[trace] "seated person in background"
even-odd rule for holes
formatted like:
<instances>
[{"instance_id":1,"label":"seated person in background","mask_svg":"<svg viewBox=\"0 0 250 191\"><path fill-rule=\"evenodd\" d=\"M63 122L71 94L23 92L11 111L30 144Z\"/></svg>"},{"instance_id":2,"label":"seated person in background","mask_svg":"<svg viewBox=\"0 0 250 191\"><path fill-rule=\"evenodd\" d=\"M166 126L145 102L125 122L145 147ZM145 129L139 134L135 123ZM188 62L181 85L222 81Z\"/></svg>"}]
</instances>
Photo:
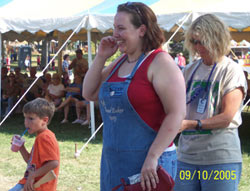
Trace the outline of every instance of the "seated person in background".
<instances>
[{"instance_id":1,"label":"seated person in background","mask_svg":"<svg viewBox=\"0 0 250 191\"><path fill-rule=\"evenodd\" d=\"M69 108L71 104L75 104L77 101L82 100L83 100L83 98L81 94L82 90L82 80L81 76L77 75L75 76L74 77L74 83L71 84L67 87L65 89L67 93L66 94L66 99L55 109L58 110L64 107L64 119L60 122L62 123L66 123L68 122L68 118Z\"/></svg>"},{"instance_id":2,"label":"seated person in background","mask_svg":"<svg viewBox=\"0 0 250 191\"><path fill-rule=\"evenodd\" d=\"M81 49L77 49L76 52L76 57L69 66L68 69L73 69L74 76L77 75L81 76L83 79L88 69L88 64L87 60L83 58L83 54Z\"/></svg>"},{"instance_id":3,"label":"seated person in background","mask_svg":"<svg viewBox=\"0 0 250 191\"><path fill-rule=\"evenodd\" d=\"M46 69L45 71L44 69L43 75L40 77L44 84L46 81L46 74L50 74L48 73L48 69Z\"/></svg>"},{"instance_id":4,"label":"seated person in background","mask_svg":"<svg viewBox=\"0 0 250 191\"><path fill-rule=\"evenodd\" d=\"M3 88L1 103L7 103L7 107L6 108L2 107L3 109L2 114L3 112L3 117L4 117L9 113L17 99L17 97L19 94L20 89L18 84L16 83L15 79L15 75L12 73L11 73L8 78L8 81Z\"/></svg>"},{"instance_id":5,"label":"seated person in background","mask_svg":"<svg viewBox=\"0 0 250 191\"><path fill-rule=\"evenodd\" d=\"M25 82L26 78L24 74L21 73L21 71L20 67L16 67L15 69L14 67L15 76L15 80L18 85L20 89L19 95L24 91L23 86Z\"/></svg>"},{"instance_id":6,"label":"seated person in background","mask_svg":"<svg viewBox=\"0 0 250 191\"><path fill-rule=\"evenodd\" d=\"M90 122L90 106L89 101L83 100L77 100L76 105L76 109L77 119L73 122L71 123L80 123L82 125L88 125ZM82 108L83 108L86 107L86 119L84 120L81 119L81 114Z\"/></svg>"},{"instance_id":7,"label":"seated person in background","mask_svg":"<svg viewBox=\"0 0 250 191\"><path fill-rule=\"evenodd\" d=\"M63 72L62 75L62 80L61 78L62 83L66 89L67 85L68 87L70 83L70 79L69 76L67 72Z\"/></svg>"},{"instance_id":8,"label":"seated person in background","mask_svg":"<svg viewBox=\"0 0 250 191\"><path fill-rule=\"evenodd\" d=\"M29 91L26 95L24 99L26 101L30 101L36 98L41 97L42 97L43 90L44 84L41 78L39 78ZM30 77L27 78L24 84L24 87L25 91L27 90L36 78L36 74L37 72L36 67L31 67L30 72Z\"/></svg>"},{"instance_id":9,"label":"seated person in background","mask_svg":"<svg viewBox=\"0 0 250 191\"><path fill-rule=\"evenodd\" d=\"M65 89L62 83L61 84L61 79L59 74L55 73L54 73L52 77L52 83L49 84L46 91L45 100L46 98L49 102L53 102L57 107L62 101L63 96L64 98L64 91Z\"/></svg>"},{"instance_id":10,"label":"seated person in background","mask_svg":"<svg viewBox=\"0 0 250 191\"><path fill-rule=\"evenodd\" d=\"M20 67L15 67L17 68L14 68L15 75L15 79L18 84L22 86L25 80L25 75L21 73L21 71Z\"/></svg>"},{"instance_id":11,"label":"seated person in background","mask_svg":"<svg viewBox=\"0 0 250 191\"><path fill-rule=\"evenodd\" d=\"M45 96L48 86L52 83L52 78L50 73L46 73L45 75L41 77L42 80L44 84L43 87L43 95Z\"/></svg>"}]
</instances>

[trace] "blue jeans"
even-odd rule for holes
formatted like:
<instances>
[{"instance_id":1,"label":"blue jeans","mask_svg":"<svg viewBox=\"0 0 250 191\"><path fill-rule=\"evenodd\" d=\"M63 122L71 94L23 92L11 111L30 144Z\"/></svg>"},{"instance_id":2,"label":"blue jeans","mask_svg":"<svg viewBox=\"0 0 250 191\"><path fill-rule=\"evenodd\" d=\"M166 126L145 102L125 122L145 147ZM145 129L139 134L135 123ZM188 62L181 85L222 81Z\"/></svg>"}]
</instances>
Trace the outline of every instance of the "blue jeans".
<instances>
[{"instance_id":1,"label":"blue jeans","mask_svg":"<svg viewBox=\"0 0 250 191\"><path fill-rule=\"evenodd\" d=\"M162 166L171 176L174 180L176 178L177 168L177 157L176 150L172 151L168 151L163 153L158 160L158 164Z\"/></svg>"},{"instance_id":2,"label":"blue jeans","mask_svg":"<svg viewBox=\"0 0 250 191\"><path fill-rule=\"evenodd\" d=\"M214 164L216 165L194 165L178 161L177 164L177 176L175 180L175 185L174 190L177 191L206 191L238 191L238 185L240 180L242 165L242 163Z\"/></svg>"},{"instance_id":3,"label":"blue jeans","mask_svg":"<svg viewBox=\"0 0 250 191\"><path fill-rule=\"evenodd\" d=\"M14 187L9 190L10 191L21 191L23 189L24 185L22 184L16 184Z\"/></svg>"}]
</instances>

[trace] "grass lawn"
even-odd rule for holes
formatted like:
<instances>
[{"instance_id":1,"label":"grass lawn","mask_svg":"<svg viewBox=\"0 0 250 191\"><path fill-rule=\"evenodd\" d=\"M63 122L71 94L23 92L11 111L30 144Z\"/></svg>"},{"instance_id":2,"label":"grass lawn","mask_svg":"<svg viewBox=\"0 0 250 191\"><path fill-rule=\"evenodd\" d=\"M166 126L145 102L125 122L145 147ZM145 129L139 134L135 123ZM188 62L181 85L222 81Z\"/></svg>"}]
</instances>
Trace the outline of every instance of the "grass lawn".
<instances>
[{"instance_id":1,"label":"grass lawn","mask_svg":"<svg viewBox=\"0 0 250 191\"><path fill-rule=\"evenodd\" d=\"M99 181L100 163L102 143L102 139L101 132L98 133L95 140L89 144L87 148L81 153L80 157L76 159L74 158L75 144L77 144L79 150L90 136L90 131L87 126L73 125L70 123L61 125L60 122L63 117L63 113L56 113L49 127L56 135L59 143L61 156L61 162L58 186L58 191L75 191L79 190L90 191L95 191L99 190ZM0 190L5 191L15 185L19 179L23 176L26 166L20 154L21 153L14 153L10 151L10 141L13 134L21 134L24 129L22 114L15 114L5 121L0 128L0 145L1 149L0 160ZM247 127L247 124L250 124L250 113L243 113L243 124L240 128L240 135L242 144L243 160L242 176L239 188L239 191L250 191L250 141L249 137L250 131ZM35 137L31 135L25 135L26 143L26 147L30 150ZM69 118L70 121L74 120L73 113Z\"/></svg>"},{"instance_id":2,"label":"grass lawn","mask_svg":"<svg viewBox=\"0 0 250 191\"><path fill-rule=\"evenodd\" d=\"M99 181L100 163L102 143L101 132L98 133L95 140L90 143L87 148L84 149L80 156L76 159L74 158L75 144L77 144L79 150L90 136L90 130L88 126L74 125L70 123L61 125L60 122L63 117L63 113L56 113L49 127L56 135L59 143L61 160L58 186L58 190L63 191L85 190L90 191L95 191L99 190ZM26 165L21 156L20 153L14 153L10 151L10 141L13 134L21 134L24 129L23 121L24 122L22 114L16 114L4 122L0 129L0 145L1 149L0 160L0 190L3 191L7 190L16 184L19 179L23 177ZM29 134L25 135L27 149L30 150L33 144L35 137ZM72 121L74 118L73 114L68 119Z\"/></svg>"}]
</instances>

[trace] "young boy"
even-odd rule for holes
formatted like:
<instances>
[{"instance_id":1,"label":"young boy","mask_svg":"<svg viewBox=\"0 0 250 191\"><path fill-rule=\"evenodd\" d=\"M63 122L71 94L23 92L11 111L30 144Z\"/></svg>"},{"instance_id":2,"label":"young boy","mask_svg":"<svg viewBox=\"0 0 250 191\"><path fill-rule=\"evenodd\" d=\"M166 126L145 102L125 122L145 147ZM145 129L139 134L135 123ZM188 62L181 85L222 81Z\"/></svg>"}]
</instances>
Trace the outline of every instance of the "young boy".
<instances>
[{"instance_id":1,"label":"young boy","mask_svg":"<svg viewBox=\"0 0 250 191\"><path fill-rule=\"evenodd\" d=\"M53 117L55 108L53 103L49 103L46 99L38 98L24 105L23 110L25 121L25 126L28 130L28 134L36 134L36 138L30 154L26 149L24 145L21 146L20 151L24 160L27 164L27 168L23 179L19 181L17 185L8 191L18 191L22 189L25 191L37 190L48 191L56 191L57 183L57 179L55 179L46 183L42 184L39 188L35 189L33 188L33 184L39 180L40 178L51 170L55 170L54 171L57 177L59 173L59 163L60 159L59 148L58 143L55 136L53 132L49 130L47 126Z\"/></svg>"}]
</instances>

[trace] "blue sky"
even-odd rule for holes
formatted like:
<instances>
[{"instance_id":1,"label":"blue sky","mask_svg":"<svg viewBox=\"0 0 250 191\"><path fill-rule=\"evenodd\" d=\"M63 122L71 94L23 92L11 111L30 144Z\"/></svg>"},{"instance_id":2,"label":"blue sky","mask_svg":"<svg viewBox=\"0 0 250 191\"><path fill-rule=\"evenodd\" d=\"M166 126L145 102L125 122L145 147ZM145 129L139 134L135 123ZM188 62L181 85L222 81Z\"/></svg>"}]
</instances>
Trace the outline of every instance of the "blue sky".
<instances>
[{"instance_id":1,"label":"blue sky","mask_svg":"<svg viewBox=\"0 0 250 191\"><path fill-rule=\"evenodd\" d=\"M0 7L5 5L12 1L13 0L0 0Z\"/></svg>"},{"instance_id":2,"label":"blue sky","mask_svg":"<svg viewBox=\"0 0 250 191\"><path fill-rule=\"evenodd\" d=\"M71 10L72 14L69 15L79 15L88 14L88 12L92 14L109 14L113 15L116 13L117 7L120 3L121 4L128 2L128 0L99 0L100 3L87 10L87 7L84 8L84 4L92 0L77 0L74 2L81 2L81 5L77 10L72 8L72 6L71 5L70 10L67 11L68 14ZM12 8L15 7L13 8L21 9L18 7L22 6L26 6L21 2L24 0L0 0L0 7L4 7L8 4L10 3ZM26 0L25 2L35 2L39 3L40 6L37 8L43 9L46 4L51 1L52 2L60 2L64 3L68 0L45 0L47 1L41 0ZM149 6L161 0L132 0L129 2L142 2ZM17 14L23 11L22 9L13 13ZM64 8L69 9L69 5ZM30 10L29 12L25 12L28 14L31 14ZM75 10L73 11L73 13L71 9ZM24 7L24 9L26 8L28 7ZM37 12L33 13L36 14L36 13ZM52 4L53 5L56 3Z\"/></svg>"},{"instance_id":3,"label":"blue sky","mask_svg":"<svg viewBox=\"0 0 250 191\"><path fill-rule=\"evenodd\" d=\"M117 6L120 4L128 2L128 0L104 0L104 1L96 6L95 6L89 10L90 12L90 13L107 14L115 14L116 12ZM148 5L155 4L153 3L160 1L158 0L137 0L135 1L129 1L132 2L142 2ZM85 13L89 12L88 11L84 11L84 12L79 13L79 15Z\"/></svg>"}]
</instances>

